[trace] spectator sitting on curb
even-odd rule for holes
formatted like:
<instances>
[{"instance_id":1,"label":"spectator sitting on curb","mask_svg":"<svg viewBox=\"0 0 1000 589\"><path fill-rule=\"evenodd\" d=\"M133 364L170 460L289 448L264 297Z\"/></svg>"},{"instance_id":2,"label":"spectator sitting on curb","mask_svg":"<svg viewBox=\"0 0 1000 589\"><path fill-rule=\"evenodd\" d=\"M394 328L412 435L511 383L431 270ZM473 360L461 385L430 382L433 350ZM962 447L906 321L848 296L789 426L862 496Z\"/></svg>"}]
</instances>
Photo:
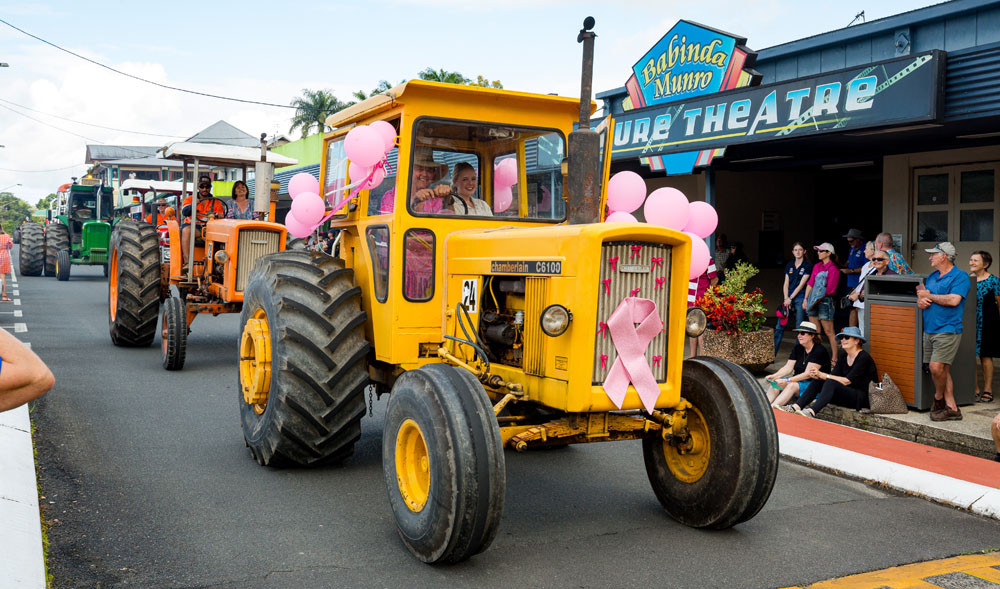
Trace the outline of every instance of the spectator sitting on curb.
<instances>
[{"instance_id":1,"label":"spectator sitting on curb","mask_svg":"<svg viewBox=\"0 0 1000 589\"><path fill-rule=\"evenodd\" d=\"M908 265L904 257L893 249L893 239L891 233L883 232L876 237L876 245L878 250L887 253L889 258L888 265L888 269L900 275L910 274L914 273Z\"/></svg>"},{"instance_id":2,"label":"spectator sitting on curb","mask_svg":"<svg viewBox=\"0 0 1000 589\"><path fill-rule=\"evenodd\" d=\"M55 382L52 373L39 357L16 338L4 329L0 329L0 412L16 408L41 396L51 389Z\"/></svg>"},{"instance_id":3,"label":"spectator sitting on curb","mask_svg":"<svg viewBox=\"0 0 1000 589\"><path fill-rule=\"evenodd\" d=\"M772 390L767 391L768 399L772 406L780 408L803 394L811 385L818 386L807 374L814 369L830 371L830 354L822 344L822 339L815 324L803 320L795 330L798 340L785 365L776 372L764 377L772 386Z\"/></svg>"},{"instance_id":4,"label":"spectator sitting on curb","mask_svg":"<svg viewBox=\"0 0 1000 589\"><path fill-rule=\"evenodd\" d=\"M812 386L800 397L799 401L785 410L793 410L803 416L814 417L829 403L857 410L869 407L868 389L870 384L878 379L875 362L862 347L866 340L857 327L852 326L844 329L837 337L843 349L840 359L830 374L814 368L809 372L809 376L822 382L822 387Z\"/></svg>"},{"instance_id":5,"label":"spectator sitting on curb","mask_svg":"<svg viewBox=\"0 0 1000 589\"><path fill-rule=\"evenodd\" d=\"M962 317L966 298L970 289L969 275L955 267L956 248L949 242L943 242L925 251L931 254L929 260L935 271L927 276L925 283L917 286L918 307L923 310L923 362L928 363L935 387L935 395L930 415L931 421L961 420L962 416L954 397L954 387L950 367L957 354L962 335Z\"/></svg>"}]
</instances>

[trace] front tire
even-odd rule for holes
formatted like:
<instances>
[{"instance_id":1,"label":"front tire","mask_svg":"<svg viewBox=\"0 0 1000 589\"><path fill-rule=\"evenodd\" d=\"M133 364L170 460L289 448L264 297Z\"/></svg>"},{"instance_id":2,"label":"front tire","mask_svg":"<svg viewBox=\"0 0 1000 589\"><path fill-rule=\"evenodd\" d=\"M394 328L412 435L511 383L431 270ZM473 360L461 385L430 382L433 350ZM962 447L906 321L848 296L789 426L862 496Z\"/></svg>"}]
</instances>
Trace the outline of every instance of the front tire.
<instances>
[{"instance_id":1,"label":"front tire","mask_svg":"<svg viewBox=\"0 0 1000 589\"><path fill-rule=\"evenodd\" d=\"M161 340L162 364L165 369L173 371L182 369L186 358L186 340L188 333L187 315L184 302L180 298L174 297L165 299L162 315Z\"/></svg>"},{"instance_id":2,"label":"front tire","mask_svg":"<svg viewBox=\"0 0 1000 589\"><path fill-rule=\"evenodd\" d=\"M30 222L23 225L21 231L21 241L19 255L19 272L25 276L41 276L44 266L45 250L44 233L41 224Z\"/></svg>"},{"instance_id":3,"label":"front tire","mask_svg":"<svg viewBox=\"0 0 1000 589\"><path fill-rule=\"evenodd\" d=\"M60 223L50 223L47 227L45 234L45 267L44 272L46 276L56 276L58 279L57 266L58 256L61 251L68 251L70 248L70 236L69 227Z\"/></svg>"},{"instance_id":4,"label":"front tire","mask_svg":"<svg viewBox=\"0 0 1000 589\"><path fill-rule=\"evenodd\" d=\"M149 346L155 337L159 303L160 269L158 237L152 224L130 221L121 221L111 236L108 286L109 330L113 345L129 347L140 347Z\"/></svg>"},{"instance_id":5,"label":"front tire","mask_svg":"<svg viewBox=\"0 0 1000 589\"><path fill-rule=\"evenodd\" d=\"M417 558L427 563L454 563L463 561L488 548L497 533L503 510L505 490L505 465L499 426L483 386L468 371L441 364L433 364L402 374L393 387L383 429L383 474L398 533L404 544Z\"/></svg>"},{"instance_id":6,"label":"front tire","mask_svg":"<svg viewBox=\"0 0 1000 589\"><path fill-rule=\"evenodd\" d=\"M70 258L68 250L61 250L57 253L56 260L55 274L58 281L68 281L70 276L71 264Z\"/></svg>"},{"instance_id":7,"label":"front tire","mask_svg":"<svg viewBox=\"0 0 1000 589\"><path fill-rule=\"evenodd\" d=\"M694 407L687 412L692 441L691 450L683 452L659 435L643 439L643 452L647 474L656 496L669 515L683 524L697 528L726 529L738 523L762 504L759 471L777 469L769 463L777 461L776 443L773 456L762 442L755 422L757 416L741 389L743 385L740 378L724 367L702 358L684 360L682 372L682 396Z\"/></svg>"},{"instance_id":8,"label":"front tire","mask_svg":"<svg viewBox=\"0 0 1000 589\"><path fill-rule=\"evenodd\" d=\"M353 272L341 261L310 251L283 251L260 259L244 292L239 363L239 403L244 438L254 458L264 466L317 466L342 462L350 456L361 433L360 421L365 412L364 391L369 384L368 361L370 346L363 333L367 316L361 308L361 289L354 285Z\"/></svg>"}]
</instances>

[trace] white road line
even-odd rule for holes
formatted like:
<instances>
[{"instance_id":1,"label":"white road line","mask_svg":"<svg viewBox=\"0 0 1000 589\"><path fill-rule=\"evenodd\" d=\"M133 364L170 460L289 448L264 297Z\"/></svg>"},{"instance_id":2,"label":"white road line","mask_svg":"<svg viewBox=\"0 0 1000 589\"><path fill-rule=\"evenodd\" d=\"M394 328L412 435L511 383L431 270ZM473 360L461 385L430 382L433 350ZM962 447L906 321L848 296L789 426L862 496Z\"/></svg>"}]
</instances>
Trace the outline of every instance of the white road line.
<instances>
[{"instance_id":1,"label":"white road line","mask_svg":"<svg viewBox=\"0 0 1000 589\"><path fill-rule=\"evenodd\" d=\"M16 306L20 306L21 304L21 300L20 298L16 298L13 300L13 304Z\"/></svg>"},{"instance_id":2,"label":"white road line","mask_svg":"<svg viewBox=\"0 0 1000 589\"><path fill-rule=\"evenodd\" d=\"M19 296L19 290L13 288L12 293L15 296Z\"/></svg>"},{"instance_id":3,"label":"white road line","mask_svg":"<svg viewBox=\"0 0 1000 589\"><path fill-rule=\"evenodd\" d=\"M26 323L20 322L22 323L15 323L14 326L14 332L17 333L23 333L28 331L28 329Z\"/></svg>"},{"instance_id":4,"label":"white road line","mask_svg":"<svg viewBox=\"0 0 1000 589\"><path fill-rule=\"evenodd\" d=\"M20 310L15 310L11 311L0 311L0 315L12 315L15 317L21 317L24 313Z\"/></svg>"}]
</instances>

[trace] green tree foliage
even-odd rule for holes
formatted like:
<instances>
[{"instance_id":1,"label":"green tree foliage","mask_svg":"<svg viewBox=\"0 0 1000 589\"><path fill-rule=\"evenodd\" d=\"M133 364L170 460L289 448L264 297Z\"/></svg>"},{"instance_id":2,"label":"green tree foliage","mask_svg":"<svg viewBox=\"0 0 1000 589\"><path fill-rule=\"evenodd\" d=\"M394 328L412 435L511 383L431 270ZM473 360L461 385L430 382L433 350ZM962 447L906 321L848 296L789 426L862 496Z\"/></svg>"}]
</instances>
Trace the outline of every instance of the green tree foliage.
<instances>
[{"instance_id":1,"label":"green tree foliage","mask_svg":"<svg viewBox=\"0 0 1000 589\"><path fill-rule=\"evenodd\" d=\"M503 87L502 83L498 80L491 81L479 74L476 81L470 81L468 85L476 86L499 89L502 89Z\"/></svg>"},{"instance_id":2,"label":"green tree foliage","mask_svg":"<svg viewBox=\"0 0 1000 589\"><path fill-rule=\"evenodd\" d=\"M419 73L418 77L423 80L465 85L502 89L504 85L498 80L489 80L484 76L478 75L475 80L467 78L458 72L452 72L442 69L435 69L429 67Z\"/></svg>"},{"instance_id":3,"label":"green tree foliage","mask_svg":"<svg viewBox=\"0 0 1000 589\"><path fill-rule=\"evenodd\" d=\"M331 114L353 105L354 101L344 102L336 98L330 90L315 90L303 89L302 95L292 100L291 105L296 108L289 131L293 132L297 129L301 130L303 138L315 132L325 132L325 119Z\"/></svg>"},{"instance_id":4,"label":"green tree foliage","mask_svg":"<svg viewBox=\"0 0 1000 589\"><path fill-rule=\"evenodd\" d=\"M379 81L378 85L371 91L367 93L361 90L356 91L351 95L359 102L371 97L385 92L392 88L392 85L385 79ZM400 81L401 84L405 82L405 79Z\"/></svg>"},{"instance_id":5,"label":"green tree foliage","mask_svg":"<svg viewBox=\"0 0 1000 589\"><path fill-rule=\"evenodd\" d=\"M26 217L30 216L32 211L30 205L9 192L0 192L0 219L5 230L10 233L17 224Z\"/></svg>"},{"instance_id":6,"label":"green tree foliage","mask_svg":"<svg viewBox=\"0 0 1000 589\"><path fill-rule=\"evenodd\" d=\"M43 210L50 209L54 203L57 196L55 193L50 193L50 194L42 198L36 203L35 208L37 210Z\"/></svg>"}]
</instances>

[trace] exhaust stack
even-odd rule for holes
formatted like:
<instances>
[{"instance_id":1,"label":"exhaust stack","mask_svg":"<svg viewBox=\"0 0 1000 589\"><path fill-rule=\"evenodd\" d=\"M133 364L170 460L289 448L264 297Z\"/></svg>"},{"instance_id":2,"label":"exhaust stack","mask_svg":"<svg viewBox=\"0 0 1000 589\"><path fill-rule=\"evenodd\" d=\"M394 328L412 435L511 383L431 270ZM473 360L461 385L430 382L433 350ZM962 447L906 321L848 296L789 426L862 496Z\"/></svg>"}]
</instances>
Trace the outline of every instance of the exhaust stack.
<instances>
[{"instance_id":1,"label":"exhaust stack","mask_svg":"<svg viewBox=\"0 0 1000 589\"><path fill-rule=\"evenodd\" d=\"M594 45L595 34L592 30L595 24L594 17L586 17L576 40L583 45L583 54L580 105L580 117L578 128L570 133L568 140L568 218L570 224L583 224L596 223L600 217L601 172L599 159L600 149L600 135L591 129L590 122Z\"/></svg>"}]
</instances>

